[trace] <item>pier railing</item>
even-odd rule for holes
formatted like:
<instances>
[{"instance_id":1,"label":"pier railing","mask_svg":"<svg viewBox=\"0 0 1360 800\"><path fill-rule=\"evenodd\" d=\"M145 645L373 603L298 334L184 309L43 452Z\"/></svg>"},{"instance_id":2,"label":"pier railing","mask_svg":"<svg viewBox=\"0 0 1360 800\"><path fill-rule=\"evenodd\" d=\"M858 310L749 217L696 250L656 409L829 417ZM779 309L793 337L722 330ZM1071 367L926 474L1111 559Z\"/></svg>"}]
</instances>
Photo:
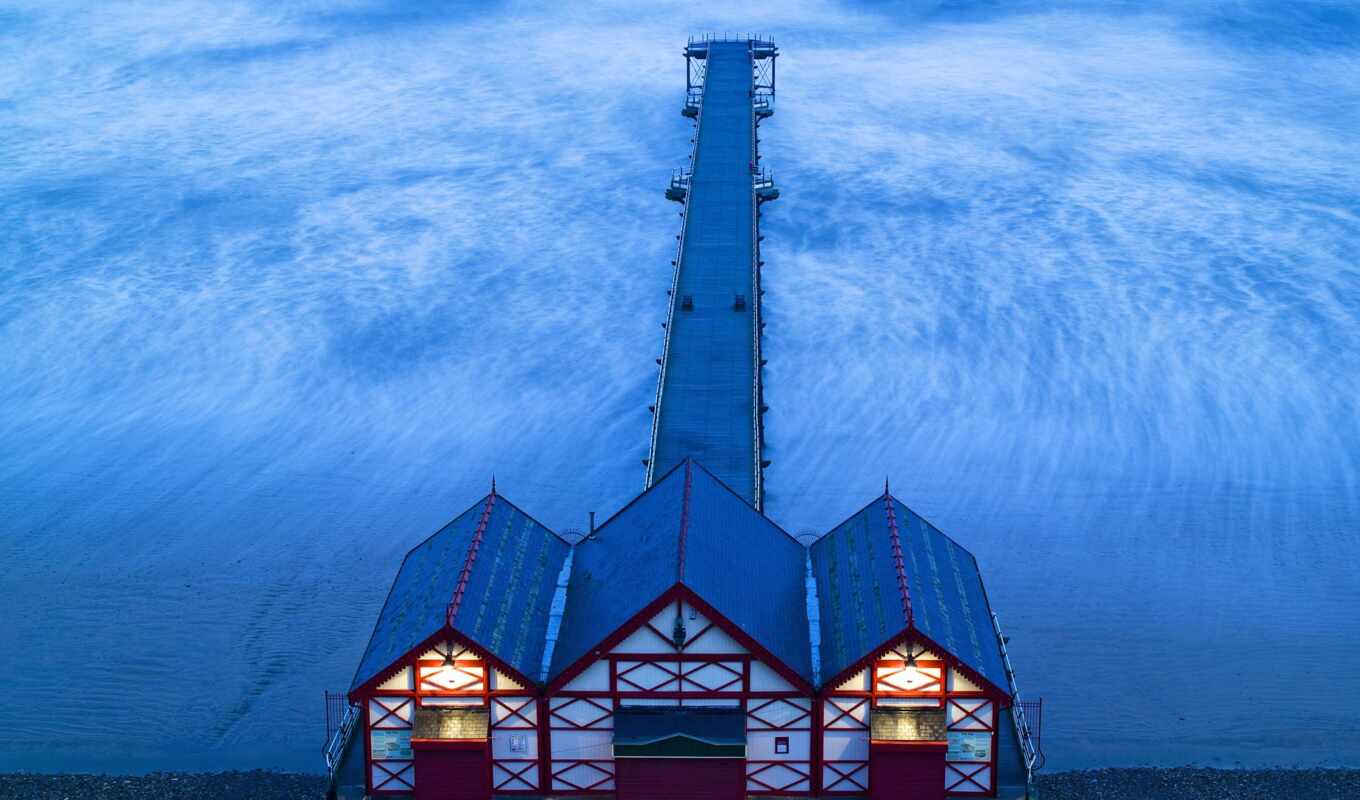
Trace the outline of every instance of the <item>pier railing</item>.
<instances>
[{"instance_id":1,"label":"pier railing","mask_svg":"<svg viewBox=\"0 0 1360 800\"><path fill-rule=\"evenodd\" d=\"M690 202L693 193L689 190L693 171L695 167L702 128L702 115L703 111L702 94L707 81L698 84L699 100L694 113L695 131L687 168L675 174L685 176L681 230L677 238L676 254L672 263L673 271L663 343L663 352L660 358L656 394L652 412L652 425L650 446L646 467L644 488L649 488L656 473L657 448L671 337L675 320L676 307L679 302L678 289L680 270L684 255L685 236L690 215ZM696 87L690 85L687 89L687 111L689 110L688 96ZM675 177L671 183L675 186Z\"/></svg>"}]
</instances>

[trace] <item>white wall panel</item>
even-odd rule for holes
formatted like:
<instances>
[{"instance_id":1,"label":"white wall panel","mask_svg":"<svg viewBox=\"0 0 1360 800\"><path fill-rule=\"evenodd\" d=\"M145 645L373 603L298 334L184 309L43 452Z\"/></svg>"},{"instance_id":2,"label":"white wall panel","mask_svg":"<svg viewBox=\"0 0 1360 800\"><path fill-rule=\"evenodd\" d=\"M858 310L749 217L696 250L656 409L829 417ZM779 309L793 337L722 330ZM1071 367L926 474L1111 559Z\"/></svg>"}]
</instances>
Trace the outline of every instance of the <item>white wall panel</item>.
<instances>
[{"instance_id":1,"label":"white wall panel","mask_svg":"<svg viewBox=\"0 0 1360 800\"><path fill-rule=\"evenodd\" d=\"M955 730L991 730L994 726L994 712L992 700L980 698L952 698L946 702L946 718L949 728Z\"/></svg>"},{"instance_id":2,"label":"white wall panel","mask_svg":"<svg viewBox=\"0 0 1360 800\"><path fill-rule=\"evenodd\" d=\"M523 685L516 681L508 675L499 670L493 669L491 672L491 683L490 688L493 690L520 690L525 688Z\"/></svg>"},{"instance_id":3,"label":"white wall panel","mask_svg":"<svg viewBox=\"0 0 1360 800\"><path fill-rule=\"evenodd\" d=\"M759 660L752 660L751 665L751 690L756 691L794 691L794 687L774 670Z\"/></svg>"},{"instance_id":4,"label":"white wall panel","mask_svg":"<svg viewBox=\"0 0 1360 800\"><path fill-rule=\"evenodd\" d=\"M369 699L368 718L371 726L378 729L410 728L415 701L413 697L380 697Z\"/></svg>"},{"instance_id":5,"label":"white wall panel","mask_svg":"<svg viewBox=\"0 0 1360 800\"><path fill-rule=\"evenodd\" d=\"M621 693L665 691L680 691L680 684L675 672L675 662L661 663L653 663L638 661L619 661L616 665L616 679L617 691Z\"/></svg>"},{"instance_id":6,"label":"white wall panel","mask_svg":"<svg viewBox=\"0 0 1360 800\"><path fill-rule=\"evenodd\" d=\"M413 690L413 674L410 667L404 667L391 677L379 684L377 688L378 691L409 691Z\"/></svg>"},{"instance_id":7,"label":"white wall panel","mask_svg":"<svg viewBox=\"0 0 1360 800\"><path fill-rule=\"evenodd\" d=\"M951 668L949 671L949 682L948 691L971 692L981 691L981 688L967 677L957 670Z\"/></svg>"},{"instance_id":8,"label":"white wall panel","mask_svg":"<svg viewBox=\"0 0 1360 800\"><path fill-rule=\"evenodd\" d=\"M835 690L844 691L870 691L869 669L865 669L856 673L837 686Z\"/></svg>"},{"instance_id":9,"label":"white wall panel","mask_svg":"<svg viewBox=\"0 0 1360 800\"><path fill-rule=\"evenodd\" d=\"M670 639L659 635L644 625L636 629L610 651L619 654L642 653L674 652L674 647ZM672 622L668 620L664 625L656 627L660 631L668 635ZM670 617L672 621L674 615L672 610Z\"/></svg>"},{"instance_id":10,"label":"white wall panel","mask_svg":"<svg viewBox=\"0 0 1360 800\"><path fill-rule=\"evenodd\" d=\"M491 732L491 742L493 758L498 759L533 759L537 757L538 745L536 731L527 729L498 729Z\"/></svg>"},{"instance_id":11,"label":"white wall panel","mask_svg":"<svg viewBox=\"0 0 1360 800\"><path fill-rule=\"evenodd\" d=\"M422 705L429 706L480 706L483 698L479 695L469 695L467 696L426 696L421 699Z\"/></svg>"},{"instance_id":12,"label":"white wall panel","mask_svg":"<svg viewBox=\"0 0 1360 800\"><path fill-rule=\"evenodd\" d=\"M613 734L612 730L552 730L550 739L553 760L576 759L612 759L612 748Z\"/></svg>"},{"instance_id":13,"label":"white wall panel","mask_svg":"<svg viewBox=\"0 0 1360 800\"><path fill-rule=\"evenodd\" d=\"M869 731L825 731L823 741L823 755L824 759L841 760L867 760L869 756Z\"/></svg>"},{"instance_id":14,"label":"white wall panel","mask_svg":"<svg viewBox=\"0 0 1360 800\"><path fill-rule=\"evenodd\" d=\"M685 706L716 707L741 707L742 700L735 698L700 698L686 698L681 701L681 705Z\"/></svg>"},{"instance_id":15,"label":"white wall panel","mask_svg":"<svg viewBox=\"0 0 1360 800\"><path fill-rule=\"evenodd\" d=\"M604 660L596 660L563 687L563 691L607 691L609 687L609 663Z\"/></svg>"},{"instance_id":16,"label":"white wall panel","mask_svg":"<svg viewBox=\"0 0 1360 800\"><path fill-rule=\"evenodd\" d=\"M748 712L747 725L748 730L779 729L791 727L800 728L810 727L812 698L782 698L776 699L754 698L749 701L747 708Z\"/></svg>"},{"instance_id":17,"label":"white wall panel","mask_svg":"<svg viewBox=\"0 0 1360 800\"><path fill-rule=\"evenodd\" d=\"M945 773L945 786L947 790L954 792L984 792L988 790L991 778L991 767L974 764L957 764L947 763Z\"/></svg>"},{"instance_id":18,"label":"white wall panel","mask_svg":"<svg viewBox=\"0 0 1360 800\"><path fill-rule=\"evenodd\" d=\"M809 760L811 751L811 736L809 731L784 731L763 730L759 731L747 731L747 758L753 760ZM789 738L789 752L785 754L777 753L775 749L776 738Z\"/></svg>"},{"instance_id":19,"label":"white wall panel","mask_svg":"<svg viewBox=\"0 0 1360 800\"><path fill-rule=\"evenodd\" d=\"M490 718L492 727L517 728L534 728L537 723L537 701L531 696L518 697L514 696L498 696L492 698L490 702Z\"/></svg>"}]
</instances>

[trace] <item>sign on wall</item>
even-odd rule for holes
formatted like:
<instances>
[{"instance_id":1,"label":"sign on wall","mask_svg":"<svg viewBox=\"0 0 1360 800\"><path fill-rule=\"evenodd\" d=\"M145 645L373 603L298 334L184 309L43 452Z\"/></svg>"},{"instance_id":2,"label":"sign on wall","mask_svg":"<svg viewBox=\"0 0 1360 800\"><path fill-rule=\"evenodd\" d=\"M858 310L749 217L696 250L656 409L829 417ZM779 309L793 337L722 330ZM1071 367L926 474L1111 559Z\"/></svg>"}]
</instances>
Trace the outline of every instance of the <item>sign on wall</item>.
<instances>
[{"instance_id":1,"label":"sign on wall","mask_svg":"<svg viewBox=\"0 0 1360 800\"><path fill-rule=\"evenodd\" d=\"M375 730L371 731L372 738L371 743L373 760L408 760L412 758L410 728L399 730Z\"/></svg>"},{"instance_id":2,"label":"sign on wall","mask_svg":"<svg viewBox=\"0 0 1360 800\"><path fill-rule=\"evenodd\" d=\"M992 734L988 732L975 732L949 731L948 736L948 746L946 760L953 761L989 761L991 757L991 748Z\"/></svg>"}]
</instances>

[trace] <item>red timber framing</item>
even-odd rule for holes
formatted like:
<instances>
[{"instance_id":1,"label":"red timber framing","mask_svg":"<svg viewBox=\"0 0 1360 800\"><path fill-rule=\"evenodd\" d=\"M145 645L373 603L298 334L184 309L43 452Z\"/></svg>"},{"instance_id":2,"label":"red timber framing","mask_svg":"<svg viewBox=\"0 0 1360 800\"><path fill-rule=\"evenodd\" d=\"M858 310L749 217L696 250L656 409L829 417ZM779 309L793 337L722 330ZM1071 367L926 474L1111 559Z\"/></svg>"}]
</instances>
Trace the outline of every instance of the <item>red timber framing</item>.
<instances>
[{"instance_id":1,"label":"red timber framing","mask_svg":"<svg viewBox=\"0 0 1360 800\"><path fill-rule=\"evenodd\" d=\"M543 752L544 731L540 730L542 705L540 693L531 681L468 638L447 627L422 642L382 672L350 693L349 698L363 709L367 791L374 796L411 793L415 785L413 758L384 758L373 753L374 731L410 731L415 708L439 705L485 707L491 720L487 782L496 794L539 793L540 763L537 754Z\"/></svg>"},{"instance_id":2,"label":"red timber framing","mask_svg":"<svg viewBox=\"0 0 1360 800\"><path fill-rule=\"evenodd\" d=\"M997 725L1001 710L1010 705L1009 695L914 628L908 628L826 682L818 699L821 792L826 795L863 795L870 792L870 713L875 707L908 705L943 707L950 738L991 735L985 760L971 760L953 747L945 763L945 792L950 796L995 796ZM914 656L915 667L908 667L908 656Z\"/></svg>"},{"instance_id":3,"label":"red timber framing","mask_svg":"<svg viewBox=\"0 0 1360 800\"><path fill-rule=\"evenodd\" d=\"M552 755L544 760L544 784L553 795L612 795L614 768L611 748L614 710L623 705L666 704L723 705L744 710L747 720L746 794L751 795L811 795L815 789L813 750L815 721L812 685L683 584L677 583L565 670L546 687L547 741L539 750ZM677 646L667 623L678 612L687 625L684 640Z\"/></svg>"}]
</instances>

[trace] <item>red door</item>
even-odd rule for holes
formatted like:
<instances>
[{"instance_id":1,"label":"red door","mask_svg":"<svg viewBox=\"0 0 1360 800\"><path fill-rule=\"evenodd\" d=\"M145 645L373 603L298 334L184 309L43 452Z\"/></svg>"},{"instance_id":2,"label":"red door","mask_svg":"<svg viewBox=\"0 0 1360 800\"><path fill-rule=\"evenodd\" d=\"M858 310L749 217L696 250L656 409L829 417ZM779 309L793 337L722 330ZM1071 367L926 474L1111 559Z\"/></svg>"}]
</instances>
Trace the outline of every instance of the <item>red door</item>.
<instances>
[{"instance_id":1,"label":"red door","mask_svg":"<svg viewBox=\"0 0 1360 800\"><path fill-rule=\"evenodd\" d=\"M412 741L415 769L415 800L487 800L491 797L489 756L486 741L420 741Z\"/></svg>"},{"instance_id":2,"label":"red door","mask_svg":"<svg viewBox=\"0 0 1360 800\"><path fill-rule=\"evenodd\" d=\"M615 760L615 783L617 800L743 800L745 793L744 759L734 758L620 758Z\"/></svg>"},{"instance_id":3,"label":"red door","mask_svg":"<svg viewBox=\"0 0 1360 800\"><path fill-rule=\"evenodd\" d=\"M870 800L945 800L945 758L947 747L944 743L906 742L872 742L870 756Z\"/></svg>"}]
</instances>

